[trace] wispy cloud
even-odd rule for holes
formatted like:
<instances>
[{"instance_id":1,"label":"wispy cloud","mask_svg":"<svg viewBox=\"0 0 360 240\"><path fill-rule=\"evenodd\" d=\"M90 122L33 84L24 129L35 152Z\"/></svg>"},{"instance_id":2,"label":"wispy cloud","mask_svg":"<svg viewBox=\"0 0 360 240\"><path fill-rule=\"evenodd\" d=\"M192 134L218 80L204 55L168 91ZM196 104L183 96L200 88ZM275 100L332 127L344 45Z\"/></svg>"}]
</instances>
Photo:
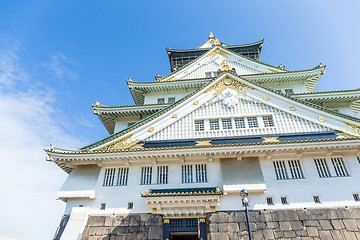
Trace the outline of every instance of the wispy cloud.
<instances>
[{"instance_id":1,"label":"wispy cloud","mask_svg":"<svg viewBox=\"0 0 360 240\"><path fill-rule=\"evenodd\" d=\"M19 56L20 49L19 44L11 38L2 36L0 40L0 108L2 112L0 116L0 160L1 164L0 185L0 219L2 219L0 226L0 234L3 238L8 237L24 240L41 239L50 239L54 233L64 210L64 204L54 200L56 192L66 177L64 173L53 164L47 163L42 148L50 143L67 147L79 146L83 143L81 139L68 133L65 127L70 121L63 116L62 112L54 107L57 99L48 92L56 93L56 89L44 89L39 87L39 82L28 73ZM78 79L76 72L72 70L70 58L61 53L50 56L50 60L46 65L53 76L62 81Z\"/></svg>"}]
</instances>

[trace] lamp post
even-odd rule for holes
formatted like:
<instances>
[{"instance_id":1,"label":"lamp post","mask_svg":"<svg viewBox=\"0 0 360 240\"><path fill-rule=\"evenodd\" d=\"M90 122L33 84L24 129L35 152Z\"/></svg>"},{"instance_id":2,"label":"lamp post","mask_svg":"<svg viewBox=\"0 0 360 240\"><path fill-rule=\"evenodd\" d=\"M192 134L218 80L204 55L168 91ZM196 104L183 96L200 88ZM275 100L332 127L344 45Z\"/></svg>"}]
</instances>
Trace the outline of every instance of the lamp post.
<instances>
[{"instance_id":1,"label":"lamp post","mask_svg":"<svg viewBox=\"0 0 360 240\"><path fill-rule=\"evenodd\" d=\"M242 198L242 202L245 207L246 218L247 222L247 226L248 230L249 240L253 240L252 236L250 223L248 211L248 191L246 189L242 189L244 190L241 190L240 194Z\"/></svg>"}]
</instances>

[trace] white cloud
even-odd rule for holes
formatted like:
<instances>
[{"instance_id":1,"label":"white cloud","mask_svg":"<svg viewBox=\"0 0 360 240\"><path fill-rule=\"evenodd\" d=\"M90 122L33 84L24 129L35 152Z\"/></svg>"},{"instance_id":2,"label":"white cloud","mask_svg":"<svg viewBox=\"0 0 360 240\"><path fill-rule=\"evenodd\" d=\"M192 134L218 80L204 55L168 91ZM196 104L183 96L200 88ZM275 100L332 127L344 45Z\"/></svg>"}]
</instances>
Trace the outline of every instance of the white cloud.
<instances>
[{"instance_id":1,"label":"white cloud","mask_svg":"<svg viewBox=\"0 0 360 240\"><path fill-rule=\"evenodd\" d=\"M7 237L25 240L32 240L51 239L59 223L64 210L65 204L55 200L55 194L65 179L67 175L54 164L45 161L45 155L42 149L50 143L61 146L72 147L81 145L81 139L66 132L67 120L56 107L56 99L48 92L57 92L53 89L47 89L36 87L42 84L37 82L25 70L18 53L19 49L17 42L5 37L0 37L0 137L0 204L1 208L0 213L1 222L0 226L1 240ZM62 80L77 78L77 74L69 67L71 60L63 54L52 55L48 66L55 76Z\"/></svg>"}]
</instances>

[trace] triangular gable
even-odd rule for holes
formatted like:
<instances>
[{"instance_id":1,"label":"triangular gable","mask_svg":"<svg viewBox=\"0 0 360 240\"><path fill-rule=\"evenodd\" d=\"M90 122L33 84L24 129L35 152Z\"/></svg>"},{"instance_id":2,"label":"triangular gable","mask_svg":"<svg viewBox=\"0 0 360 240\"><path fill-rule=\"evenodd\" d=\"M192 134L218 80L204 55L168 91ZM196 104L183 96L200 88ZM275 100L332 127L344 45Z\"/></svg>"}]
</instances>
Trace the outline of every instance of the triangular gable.
<instances>
[{"instance_id":1,"label":"triangular gable","mask_svg":"<svg viewBox=\"0 0 360 240\"><path fill-rule=\"evenodd\" d=\"M224 63L228 64L229 68L233 70L233 67L238 75L244 75L265 73L278 72L286 72L286 71L250 58L245 57L241 55L219 46L216 46L195 60L189 63L173 73L158 80L159 81L170 81L186 79L191 79L202 78L206 77L204 72L215 72L219 69L221 69L221 65Z\"/></svg>"},{"instance_id":2,"label":"triangular gable","mask_svg":"<svg viewBox=\"0 0 360 240\"><path fill-rule=\"evenodd\" d=\"M334 114L320 110L320 107L313 107L306 103L264 88L259 85L248 82L240 77L229 73L225 73L201 89L183 99L176 103L137 125L132 130L100 142L92 147L87 148L87 150L105 150L129 148L141 141L160 139L165 139L158 136L164 136L168 139L178 139L177 133L164 133L170 129L174 129L177 124L177 130L184 131L188 131L188 125L184 124L180 124L183 120L185 123L192 113L193 121L201 111L210 111L214 112L206 117L216 116L223 117L227 116L225 111L231 110L218 109L225 104L231 105L234 99L230 98L226 99L229 94L232 98L236 93L236 97L239 105L228 113L229 116L236 116L240 117L243 114L250 116L257 112L257 114L273 115L276 122L280 129L277 133L291 133L302 130L305 132L318 132L332 130L338 130L343 132L352 136L360 137L360 120L355 118L338 116ZM253 109L249 112L244 111L241 106L248 109ZM264 132L258 132L254 131L254 135L264 134ZM281 126L279 125L293 124L293 126ZM267 130L269 135L275 133L271 133Z\"/></svg>"}]
</instances>

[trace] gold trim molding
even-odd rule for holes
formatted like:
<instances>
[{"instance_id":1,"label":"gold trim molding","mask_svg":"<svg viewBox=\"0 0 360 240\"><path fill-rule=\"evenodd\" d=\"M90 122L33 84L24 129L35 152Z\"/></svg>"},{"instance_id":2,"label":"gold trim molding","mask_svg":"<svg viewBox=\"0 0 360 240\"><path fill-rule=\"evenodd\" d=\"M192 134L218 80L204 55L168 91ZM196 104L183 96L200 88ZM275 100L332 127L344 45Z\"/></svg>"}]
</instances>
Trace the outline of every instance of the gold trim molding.
<instances>
[{"instance_id":1,"label":"gold trim molding","mask_svg":"<svg viewBox=\"0 0 360 240\"><path fill-rule=\"evenodd\" d=\"M243 83L237 80L228 77L224 79L215 84L205 91L204 93L208 93L214 90L215 90L215 94L214 92L213 97L215 97L225 90L225 89L230 88L243 94L245 95L249 94L242 88L245 88L255 90L253 87Z\"/></svg>"}]
</instances>

